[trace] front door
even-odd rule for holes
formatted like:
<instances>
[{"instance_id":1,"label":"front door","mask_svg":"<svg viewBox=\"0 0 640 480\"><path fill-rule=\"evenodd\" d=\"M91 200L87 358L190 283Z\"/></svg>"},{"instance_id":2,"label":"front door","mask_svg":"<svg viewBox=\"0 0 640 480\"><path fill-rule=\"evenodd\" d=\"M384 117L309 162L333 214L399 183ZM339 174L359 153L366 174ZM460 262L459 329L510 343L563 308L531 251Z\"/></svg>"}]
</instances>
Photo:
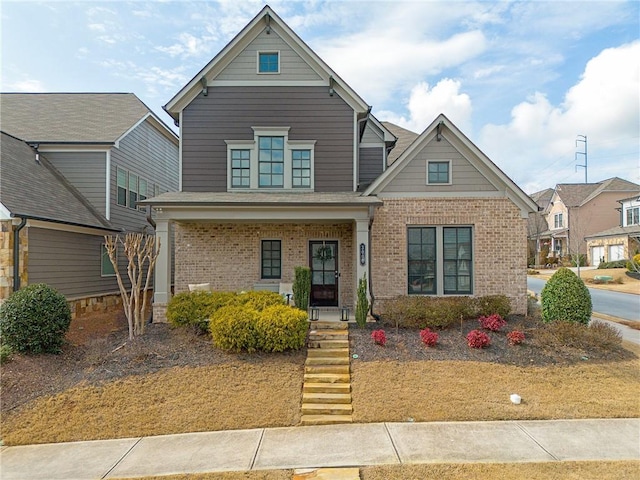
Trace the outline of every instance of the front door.
<instances>
[{"instance_id":1,"label":"front door","mask_svg":"<svg viewBox=\"0 0 640 480\"><path fill-rule=\"evenodd\" d=\"M309 251L311 274L311 285L310 306L338 306L338 241L309 241Z\"/></svg>"}]
</instances>

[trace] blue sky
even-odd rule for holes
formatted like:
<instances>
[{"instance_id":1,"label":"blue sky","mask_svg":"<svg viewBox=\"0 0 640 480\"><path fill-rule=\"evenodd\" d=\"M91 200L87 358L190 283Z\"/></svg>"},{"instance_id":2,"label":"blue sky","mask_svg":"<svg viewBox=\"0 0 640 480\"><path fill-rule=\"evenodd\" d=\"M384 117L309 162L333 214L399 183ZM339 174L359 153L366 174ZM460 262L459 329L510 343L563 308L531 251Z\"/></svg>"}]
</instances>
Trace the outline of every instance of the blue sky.
<instances>
[{"instance_id":1,"label":"blue sky","mask_svg":"<svg viewBox=\"0 0 640 480\"><path fill-rule=\"evenodd\" d=\"M376 116L420 133L439 113L444 113L528 194L561 183L584 182L583 154L584 143L575 144L579 134L588 136L588 180L592 182L618 176L640 184L640 2L546 1L509 2L433 1L288 1L268 2L299 36L370 104ZM3 1L0 5L2 38L0 90L4 92L134 92L168 124L172 121L161 108L265 6L263 1L229 0L214 2L164 1L41 1Z\"/></svg>"}]
</instances>

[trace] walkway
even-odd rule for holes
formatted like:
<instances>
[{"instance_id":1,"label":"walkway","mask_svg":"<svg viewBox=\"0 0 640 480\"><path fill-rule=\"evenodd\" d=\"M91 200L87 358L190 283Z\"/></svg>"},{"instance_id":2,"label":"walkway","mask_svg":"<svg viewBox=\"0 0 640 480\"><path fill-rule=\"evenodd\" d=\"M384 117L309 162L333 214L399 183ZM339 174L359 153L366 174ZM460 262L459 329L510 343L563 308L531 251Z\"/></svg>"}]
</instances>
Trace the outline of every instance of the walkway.
<instances>
[{"instance_id":1,"label":"walkway","mask_svg":"<svg viewBox=\"0 0 640 480\"><path fill-rule=\"evenodd\" d=\"M194 433L166 436L2 448L0 455L0 479L5 480L84 480L223 471L236 471L413 463L524 462L546 462L576 460L640 460L640 419L593 419L587 420L402 423L349 424Z\"/></svg>"}]
</instances>

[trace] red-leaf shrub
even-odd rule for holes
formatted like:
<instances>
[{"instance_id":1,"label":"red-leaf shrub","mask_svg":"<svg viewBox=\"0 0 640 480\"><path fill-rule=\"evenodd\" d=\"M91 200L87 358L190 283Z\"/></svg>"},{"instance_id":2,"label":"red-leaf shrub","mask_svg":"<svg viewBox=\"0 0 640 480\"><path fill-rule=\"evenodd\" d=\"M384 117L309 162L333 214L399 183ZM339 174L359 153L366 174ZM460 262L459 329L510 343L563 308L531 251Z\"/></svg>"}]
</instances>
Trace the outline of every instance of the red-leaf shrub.
<instances>
[{"instance_id":1,"label":"red-leaf shrub","mask_svg":"<svg viewBox=\"0 0 640 480\"><path fill-rule=\"evenodd\" d=\"M520 344L524 341L525 337L525 335L522 331L515 330L508 333L507 334L508 341L510 345L516 345Z\"/></svg>"},{"instance_id":2,"label":"red-leaf shrub","mask_svg":"<svg viewBox=\"0 0 640 480\"><path fill-rule=\"evenodd\" d=\"M492 331L498 331L508 323L498 314L494 314L489 316L481 316L479 319L480 325L481 323L482 328Z\"/></svg>"},{"instance_id":3,"label":"red-leaf shrub","mask_svg":"<svg viewBox=\"0 0 640 480\"><path fill-rule=\"evenodd\" d=\"M420 337L423 343L428 347L432 347L436 345L438 341L439 337L438 333L432 332L428 327L420 331Z\"/></svg>"},{"instance_id":4,"label":"red-leaf shrub","mask_svg":"<svg viewBox=\"0 0 640 480\"><path fill-rule=\"evenodd\" d=\"M467 343L469 347L474 348L484 348L490 345L490 337L485 333L478 330L472 330L467 336Z\"/></svg>"},{"instance_id":5,"label":"red-leaf shrub","mask_svg":"<svg viewBox=\"0 0 640 480\"><path fill-rule=\"evenodd\" d=\"M377 345L385 346L387 340L386 337L385 331L381 329L377 330L372 331L371 337Z\"/></svg>"}]
</instances>

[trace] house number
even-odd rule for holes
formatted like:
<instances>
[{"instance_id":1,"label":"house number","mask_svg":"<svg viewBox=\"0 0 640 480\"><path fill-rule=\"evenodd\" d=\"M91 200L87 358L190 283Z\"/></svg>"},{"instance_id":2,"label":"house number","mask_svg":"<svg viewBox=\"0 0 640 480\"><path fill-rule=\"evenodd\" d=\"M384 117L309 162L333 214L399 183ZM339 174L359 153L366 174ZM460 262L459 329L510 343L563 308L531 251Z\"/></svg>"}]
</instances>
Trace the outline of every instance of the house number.
<instances>
[{"instance_id":1,"label":"house number","mask_svg":"<svg viewBox=\"0 0 640 480\"><path fill-rule=\"evenodd\" d=\"M361 243L360 246L360 263L363 267L366 263L366 247L364 243Z\"/></svg>"}]
</instances>

